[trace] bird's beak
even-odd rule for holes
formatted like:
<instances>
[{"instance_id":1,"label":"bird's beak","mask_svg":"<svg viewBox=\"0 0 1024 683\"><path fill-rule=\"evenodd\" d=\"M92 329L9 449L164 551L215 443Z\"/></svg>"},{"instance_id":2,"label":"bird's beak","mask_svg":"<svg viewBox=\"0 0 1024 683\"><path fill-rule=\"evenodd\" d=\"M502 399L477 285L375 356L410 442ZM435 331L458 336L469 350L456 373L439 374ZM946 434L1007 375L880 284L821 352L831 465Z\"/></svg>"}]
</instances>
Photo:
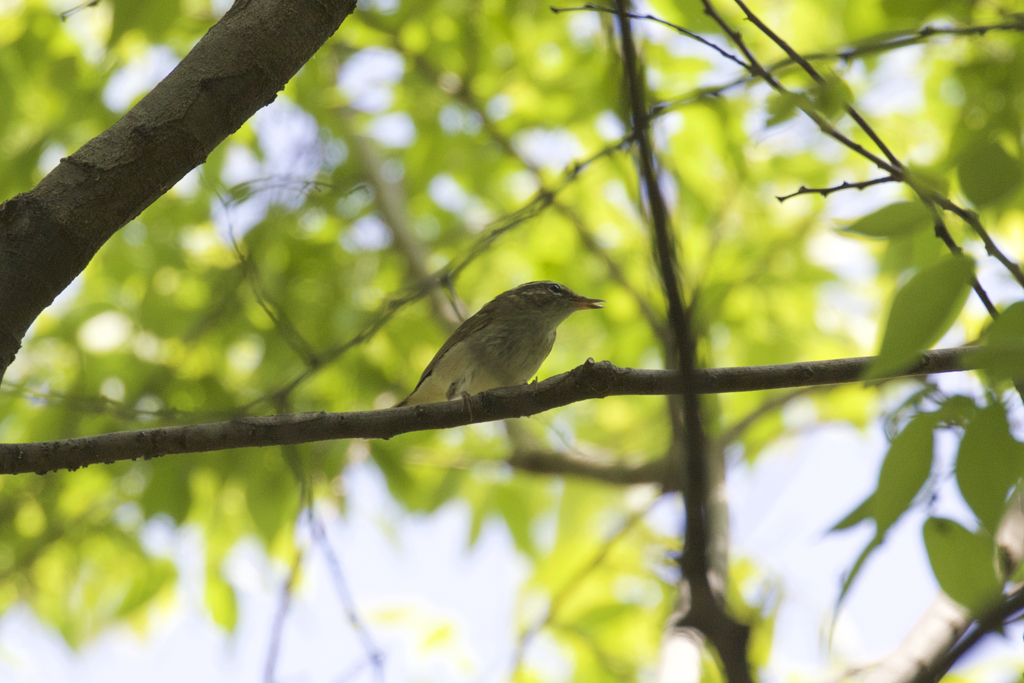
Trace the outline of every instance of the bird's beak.
<instances>
[{"instance_id":1,"label":"bird's beak","mask_svg":"<svg viewBox=\"0 0 1024 683\"><path fill-rule=\"evenodd\" d=\"M576 310L599 309L603 307L604 300L598 299L592 299L580 296L574 303Z\"/></svg>"}]
</instances>

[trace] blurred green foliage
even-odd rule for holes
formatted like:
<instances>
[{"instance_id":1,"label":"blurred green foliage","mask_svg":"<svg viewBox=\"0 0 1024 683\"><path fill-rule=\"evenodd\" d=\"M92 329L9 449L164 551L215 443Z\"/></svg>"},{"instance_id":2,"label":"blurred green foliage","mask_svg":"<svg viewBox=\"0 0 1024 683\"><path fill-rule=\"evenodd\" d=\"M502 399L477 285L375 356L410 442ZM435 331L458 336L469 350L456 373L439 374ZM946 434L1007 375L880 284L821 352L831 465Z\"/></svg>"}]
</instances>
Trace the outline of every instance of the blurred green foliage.
<instances>
[{"instance_id":1,"label":"blurred green foliage","mask_svg":"<svg viewBox=\"0 0 1024 683\"><path fill-rule=\"evenodd\" d=\"M361 8L291 82L281 96L107 244L67 293L37 320L0 392L0 440L32 441L275 412L385 408L407 393L451 327L425 299L405 300L420 287L413 272L449 269L452 290L471 312L505 289L531 279L555 279L608 304L599 314L575 316L563 325L541 378L565 371L591 357L630 367L663 367L663 308L633 162L613 18L593 12L551 13L548 3L454 0L430 3L376 1ZM896 285L938 269L947 254L909 190L893 183L827 200L809 194L775 201L799 188L869 180L880 172L810 128L796 105L814 107L860 144L873 144L841 111L846 103L862 108L881 138L932 187L950 186L952 199L979 210L984 225L1012 257L1024 252L1021 151L1024 72L1020 33L924 37L904 47L888 45L934 21L979 25L1010 21L1000 2L799 0L752 7L795 47L835 73L820 87L791 65L776 74L796 95L769 98L765 85L746 82L714 95L704 90L744 76L735 66L663 25L638 23L658 150L688 291L696 291L702 365L758 365L870 354ZM316 499L345 508L343 475L354 449L340 442L303 446L289 457L274 449L178 456L0 481L0 610L23 600L75 645L124 618L138 622L176 585L173 563L139 539L151 519L193 526L205 540L207 605L214 621L230 629L238 618L235 595L220 566L240 538L257 537L271 555L290 564L304 486ZM486 519L501 520L533 570L522 592L548 601L546 628L573 664L575 681L631 680L652 669L675 592L665 556L679 544L647 523L624 487L506 472L502 463L512 447L502 425L482 425L439 433L411 434L367 445L395 500L413 514L428 514L455 500L473 510L472 544ZM108 127L218 19L206 0L101 2L60 18L55 4L31 0L0 8L0 198L28 190L65 155ZM583 403L519 422L543 447L638 464L663 457L671 438L665 400L657 397L621 397ZM911 505L930 473L933 419L922 412L894 442L878 484L899 489L898 498L866 506L846 522L879 519L878 538ZM776 410L743 422L773 395L750 393L708 398L708 433L721 447L750 461L791 429ZM988 499L1020 485L1020 454L1001 463L998 483L988 485L975 460L990 438L1015 443L997 400L976 413L987 435L968 434L957 474L966 497L989 531L1001 508ZM971 594L949 561L967 543L979 568L982 533L934 518L923 529L941 584L975 604L992 596ZM810 393L819 419L865 425L879 414L878 392L858 387ZM919 291L909 309L936 307L936 322L900 354L913 354L960 310L967 270L958 267L950 296L936 303ZM763 665L771 644L773 606L743 603L748 590L730 592L732 607L756 625L752 657ZM659 16L727 44L698 1L649 3ZM765 65L784 55L746 23L743 37ZM949 230L970 254L985 257L972 230L950 217ZM958 317L966 338L977 337L987 320L971 306ZM745 586L765 580L739 557L732 578ZM718 10L740 27L738 9L723 2ZM889 476L901 461L914 471L911 479ZM540 540L537 529L554 522L554 540ZM839 237L835 215L855 220ZM523 667L519 680L539 680L539 673ZM968 400L960 417L971 420L976 402Z\"/></svg>"}]
</instances>

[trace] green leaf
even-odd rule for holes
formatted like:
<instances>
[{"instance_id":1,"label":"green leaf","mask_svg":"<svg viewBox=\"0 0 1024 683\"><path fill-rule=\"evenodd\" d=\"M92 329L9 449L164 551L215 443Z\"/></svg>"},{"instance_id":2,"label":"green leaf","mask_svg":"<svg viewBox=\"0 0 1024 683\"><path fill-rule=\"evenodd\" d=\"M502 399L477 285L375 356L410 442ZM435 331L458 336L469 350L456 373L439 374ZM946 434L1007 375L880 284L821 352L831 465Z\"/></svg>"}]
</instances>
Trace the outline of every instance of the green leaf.
<instances>
[{"instance_id":1,"label":"green leaf","mask_svg":"<svg viewBox=\"0 0 1024 683\"><path fill-rule=\"evenodd\" d=\"M205 602L215 623L219 624L231 632L237 624L237 599L232 586L214 569L209 569L207 574Z\"/></svg>"},{"instance_id":2,"label":"green leaf","mask_svg":"<svg viewBox=\"0 0 1024 683\"><path fill-rule=\"evenodd\" d=\"M932 225L932 217L928 210L921 204L917 202L899 202L884 207L870 214L859 219L849 226L839 231L845 233L852 233L877 238L885 238L906 235Z\"/></svg>"},{"instance_id":3,"label":"green leaf","mask_svg":"<svg viewBox=\"0 0 1024 683\"><path fill-rule=\"evenodd\" d=\"M169 515L178 524L184 523L193 502L190 480L193 465L190 460L178 458L162 458L149 461L148 466L152 468L152 484L146 487L139 499L146 519L161 513Z\"/></svg>"},{"instance_id":4,"label":"green leaf","mask_svg":"<svg viewBox=\"0 0 1024 683\"><path fill-rule=\"evenodd\" d=\"M834 121L840 117L845 111L846 106L853 101L853 92L843 79L834 74L829 74L824 83L813 88L810 93L816 108L827 118Z\"/></svg>"},{"instance_id":5,"label":"green leaf","mask_svg":"<svg viewBox=\"0 0 1024 683\"><path fill-rule=\"evenodd\" d=\"M988 330L985 339L985 345L972 354L972 358L989 377L993 381L1024 376L1024 302L1016 302L1001 313Z\"/></svg>"},{"instance_id":6,"label":"green leaf","mask_svg":"<svg viewBox=\"0 0 1024 683\"><path fill-rule=\"evenodd\" d=\"M128 589L117 612L118 616L126 616L145 606L165 587L173 584L177 577L176 569L173 563L168 560L159 560L144 568L140 575L133 579Z\"/></svg>"},{"instance_id":7,"label":"green leaf","mask_svg":"<svg viewBox=\"0 0 1024 683\"><path fill-rule=\"evenodd\" d=\"M945 166L920 166L911 164L904 171L904 175L907 181L915 187L921 187L932 190L941 194L948 194L950 183Z\"/></svg>"},{"instance_id":8,"label":"green leaf","mask_svg":"<svg viewBox=\"0 0 1024 683\"><path fill-rule=\"evenodd\" d=\"M923 269L949 255L948 251L940 240L936 239L933 230L917 230L904 235L893 236L885 241L885 249L879 264L881 273L901 277L906 271Z\"/></svg>"},{"instance_id":9,"label":"green leaf","mask_svg":"<svg viewBox=\"0 0 1024 683\"><path fill-rule=\"evenodd\" d=\"M936 424L957 425L965 425L976 414L978 407L976 403L973 399L966 396L958 395L952 395L942 401L938 410L933 413L936 420Z\"/></svg>"},{"instance_id":10,"label":"green leaf","mask_svg":"<svg viewBox=\"0 0 1024 683\"><path fill-rule=\"evenodd\" d=\"M929 16L940 4L941 0L882 0L882 8L886 14L891 17L904 19L923 20Z\"/></svg>"},{"instance_id":11,"label":"green leaf","mask_svg":"<svg viewBox=\"0 0 1024 683\"><path fill-rule=\"evenodd\" d=\"M298 507L298 495L300 487L285 465L280 452L275 449L265 449L264 453L250 452L249 456L261 465L245 477L245 485L247 507L257 532L265 545L269 547L282 529L294 523L294 514Z\"/></svg>"},{"instance_id":12,"label":"green leaf","mask_svg":"<svg viewBox=\"0 0 1024 683\"><path fill-rule=\"evenodd\" d=\"M978 412L968 425L961 441L956 467L956 477L961 493L984 527L992 533L996 529L1004 511L1008 494L1024 474L1024 447L1011 436L1003 403L995 402Z\"/></svg>"},{"instance_id":13,"label":"green leaf","mask_svg":"<svg viewBox=\"0 0 1024 683\"><path fill-rule=\"evenodd\" d=\"M993 343L1015 342L1024 339L1024 301L1018 301L1005 309L993 323L986 334L986 342Z\"/></svg>"},{"instance_id":14,"label":"green leaf","mask_svg":"<svg viewBox=\"0 0 1024 683\"><path fill-rule=\"evenodd\" d=\"M933 413L920 413L912 419L893 441L882 465L872 505L872 514L877 524L877 534L882 535L906 511L930 475L933 456L933 429L935 425L935 418Z\"/></svg>"},{"instance_id":15,"label":"green leaf","mask_svg":"<svg viewBox=\"0 0 1024 683\"><path fill-rule=\"evenodd\" d=\"M833 532L850 528L868 519L874 519L872 514L874 504L873 500L874 494L867 497L862 503L839 522L829 530Z\"/></svg>"},{"instance_id":16,"label":"green leaf","mask_svg":"<svg viewBox=\"0 0 1024 683\"><path fill-rule=\"evenodd\" d=\"M914 363L921 351L933 345L952 325L963 306L969 293L974 270L974 261L965 256L952 256L918 273L899 290L892 304L878 356L867 372L866 379L878 378L905 369Z\"/></svg>"},{"instance_id":17,"label":"green leaf","mask_svg":"<svg viewBox=\"0 0 1024 683\"><path fill-rule=\"evenodd\" d=\"M833 614L838 615L840 607L845 597L852 585L859 572L870 555L882 542L882 534L876 534L860 554L852 567L845 577L839 594L837 598ZM835 623L833 620L833 628Z\"/></svg>"},{"instance_id":18,"label":"green leaf","mask_svg":"<svg viewBox=\"0 0 1024 683\"><path fill-rule=\"evenodd\" d=\"M966 607L975 615L980 615L1000 598L1003 585L996 576L994 564L994 544L991 536L985 532L972 533L954 521L941 518L930 518L924 523L923 536L933 571L942 590L954 600Z\"/></svg>"},{"instance_id":19,"label":"green leaf","mask_svg":"<svg viewBox=\"0 0 1024 683\"><path fill-rule=\"evenodd\" d=\"M837 611L857 575L870 555L883 541L887 531L908 508L930 475L933 455L933 430L936 423L935 413L920 413L912 419L893 441L880 471L876 490L853 511L833 527L832 531L845 529L867 519L874 519L876 523L876 534L864 549L845 578L836 605Z\"/></svg>"},{"instance_id":20,"label":"green leaf","mask_svg":"<svg viewBox=\"0 0 1024 683\"><path fill-rule=\"evenodd\" d=\"M810 103L805 95L798 93L786 92L788 93L774 94L768 97L767 106L767 110L769 117L765 127L770 128L783 122L793 117L801 106L808 106Z\"/></svg>"},{"instance_id":21,"label":"green leaf","mask_svg":"<svg viewBox=\"0 0 1024 683\"><path fill-rule=\"evenodd\" d=\"M180 3L174 0L169 0L165 2L136 2L132 0L113 0L113 21L108 46L114 46L130 30L140 30L151 40L155 42L163 38L180 14Z\"/></svg>"},{"instance_id":22,"label":"green leaf","mask_svg":"<svg viewBox=\"0 0 1024 683\"><path fill-rule=\"evenodd\" d=\"M980 206L988 205L1009 195L1019 188L1024 178L1024 170L1019 160L1009 155L1000 144L993 140L970 145L962 154L957 170L961 188L965 196L974 204Z\"/></svg>"}]
</instances>

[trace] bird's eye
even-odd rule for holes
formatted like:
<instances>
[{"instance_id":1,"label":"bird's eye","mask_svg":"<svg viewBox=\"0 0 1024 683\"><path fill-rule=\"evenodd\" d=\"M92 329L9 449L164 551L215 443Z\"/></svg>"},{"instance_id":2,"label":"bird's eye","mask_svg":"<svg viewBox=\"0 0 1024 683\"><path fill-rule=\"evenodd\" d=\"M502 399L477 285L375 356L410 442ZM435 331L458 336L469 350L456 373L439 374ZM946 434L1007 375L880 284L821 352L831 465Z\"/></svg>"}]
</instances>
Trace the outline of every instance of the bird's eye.
<instances>
[{"instance_id":1,"label":"bird's eye","mask_svg":"<svg viewBox=\"0 0 1024 683\"><path fill-rule=\"evenodd\" d=\"M562 287L559 285L554 283L549 285L549 290L552 292L557 294L562 292Z\"/></svg>"}]
</instances>

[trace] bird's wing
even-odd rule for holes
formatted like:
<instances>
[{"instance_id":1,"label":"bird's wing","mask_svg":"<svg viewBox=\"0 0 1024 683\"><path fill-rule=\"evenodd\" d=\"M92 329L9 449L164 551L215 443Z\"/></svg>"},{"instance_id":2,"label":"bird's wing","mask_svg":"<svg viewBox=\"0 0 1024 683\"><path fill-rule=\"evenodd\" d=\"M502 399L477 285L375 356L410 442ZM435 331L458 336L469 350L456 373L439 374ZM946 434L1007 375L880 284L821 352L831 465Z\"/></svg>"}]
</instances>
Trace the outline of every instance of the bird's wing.
<instances>
[{"instance_id":1,"label":"bird's wing","mask_svg":"<svg viewBox=\"0 0 1024 683\"><path fill-rule=\"evenodd\" d=\"M446 341L424 370L413 392L432 374L440 360L450 351L452 347L484 328L491 322L492 315L489 303L471 317L466 319Z\"/></svg>"}]
</instances>

